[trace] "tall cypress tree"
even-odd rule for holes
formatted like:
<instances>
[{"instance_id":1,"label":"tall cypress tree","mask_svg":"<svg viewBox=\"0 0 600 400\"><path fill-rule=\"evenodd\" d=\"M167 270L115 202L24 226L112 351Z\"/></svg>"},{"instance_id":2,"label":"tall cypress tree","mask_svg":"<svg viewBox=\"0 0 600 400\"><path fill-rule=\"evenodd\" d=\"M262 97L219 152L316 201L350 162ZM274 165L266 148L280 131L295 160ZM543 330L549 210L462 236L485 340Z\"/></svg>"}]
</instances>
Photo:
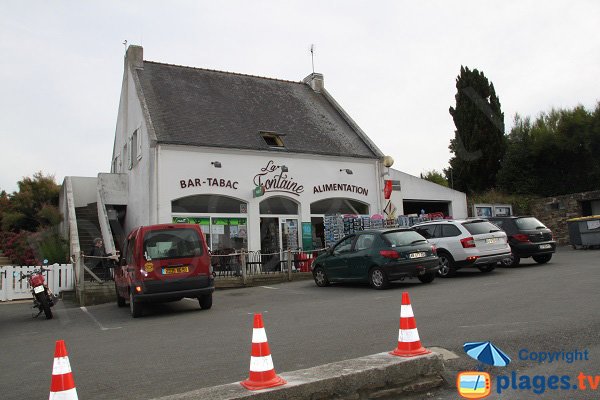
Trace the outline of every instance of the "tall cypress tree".
<instances>
[{"instance_id":1,"label":"tall cypress tree","mask_svg":"<svg viewBox=\"0 0 600 400\"><path fill-rule=\"evenodd\" d=\"M500 102L493 86L481 71L461 66L460 74L456 81L457 94L455 95L456 105L448 109L455 123L455 138L451 140L449 148L454 155L450 160L450 168L445 171L447 177L455 189L469 193L480 192L495 186L496 182L496 175L500 168L502 159L506 150L504 115L501 110Z\"/></svg>"}]
</instances>

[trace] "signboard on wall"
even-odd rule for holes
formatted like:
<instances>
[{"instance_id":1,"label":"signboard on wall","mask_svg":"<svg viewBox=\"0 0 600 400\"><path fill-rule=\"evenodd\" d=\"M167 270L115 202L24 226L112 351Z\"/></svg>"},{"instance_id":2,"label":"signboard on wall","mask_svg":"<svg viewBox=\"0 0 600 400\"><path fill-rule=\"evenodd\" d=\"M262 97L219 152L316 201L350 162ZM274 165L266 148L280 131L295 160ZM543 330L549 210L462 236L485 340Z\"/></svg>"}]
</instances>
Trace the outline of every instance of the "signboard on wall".
<instances>
[{"instance_id":1,"label":"signboard on wall","mask_svg":"<svg viewBox=\"0 0 600 400\"><path fill-rule=\"evenodd\" d=\"M303 250L308 251L312 250L312 226L311 222L302 222L302 246Z\"/></svg>"}]
</instances>

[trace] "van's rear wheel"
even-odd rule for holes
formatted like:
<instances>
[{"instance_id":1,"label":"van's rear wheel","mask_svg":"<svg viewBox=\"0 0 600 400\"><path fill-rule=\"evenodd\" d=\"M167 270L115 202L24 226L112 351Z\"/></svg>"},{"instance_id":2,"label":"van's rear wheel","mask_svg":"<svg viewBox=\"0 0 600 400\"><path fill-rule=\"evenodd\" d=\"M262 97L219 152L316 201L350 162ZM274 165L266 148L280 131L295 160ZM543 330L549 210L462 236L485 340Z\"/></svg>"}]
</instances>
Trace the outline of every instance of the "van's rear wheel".
<instances>
[{"instance_id":1,"label":"van's rear wheel","mask_svg":"<svg viewBox=\"0 0 600 400\"><path fill-rule=\"evenodd\" d=\"M126 304L126 299L120 296L119 293L116 283L115 282L115 287L117 302L118 307L124 307Z\"/></svg>"},{"instance_id":2,"label":"van's rear wheel","mask_svg":"<svg viewBox=\"0 0 600 400\"><path fill-rule=\"evenodd\" d=\"M133 295L133 291L130 291L129 299L130 309L131 314L133 318L137 318L141 316L142 314L142 304L137 301Z\"/></svg>"},{"instance_id":3,"label":"van's rear wheel","mask_svg":"<svg viewBox=\"0 0 600 400\"><path fill-rule=\"evenodd\" d=\"M208 295L199 296L198 299L201 309L210 309L212 306L212 294L210 294Z\"/></svg>"}]
</instances>

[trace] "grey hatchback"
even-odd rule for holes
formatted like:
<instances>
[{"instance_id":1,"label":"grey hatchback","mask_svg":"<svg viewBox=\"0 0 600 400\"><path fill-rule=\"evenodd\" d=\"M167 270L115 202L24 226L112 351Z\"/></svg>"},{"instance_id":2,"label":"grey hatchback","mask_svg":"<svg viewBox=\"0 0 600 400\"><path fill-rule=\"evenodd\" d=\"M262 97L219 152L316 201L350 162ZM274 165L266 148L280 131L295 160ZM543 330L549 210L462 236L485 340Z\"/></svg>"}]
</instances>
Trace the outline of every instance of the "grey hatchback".
<instances>
[{"instance_id":1,"label":"grey hatchback","mask_svg":"<svg viewBox=\"0 0 600 400\"><path fill-rule=\"evenodd\" d=\"M433 281L439 266L435 247L413 229L386 229L384 230L368 230L349 235L339 241L325 253L316 258L313 264L313 276L317 286L327 286L333 282L368 282L374 289L384 289L388 287L390 281L417 278L424 283L429 283Z\"/></svg>"}]
</instances>

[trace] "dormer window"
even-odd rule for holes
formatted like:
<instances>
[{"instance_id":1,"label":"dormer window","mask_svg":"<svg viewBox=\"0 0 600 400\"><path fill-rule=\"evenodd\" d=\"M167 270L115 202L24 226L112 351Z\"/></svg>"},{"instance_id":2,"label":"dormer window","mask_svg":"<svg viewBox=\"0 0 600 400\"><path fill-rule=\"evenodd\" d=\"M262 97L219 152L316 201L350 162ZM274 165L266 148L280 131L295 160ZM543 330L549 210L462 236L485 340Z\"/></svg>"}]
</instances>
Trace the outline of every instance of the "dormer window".
<instances>
[{"instance_id":1,"label":"dormer window","mask_svg":"<svg viewBox=\"0 0 600 400\"><path fill-rule=\"evenodd\" d=\"M260 134L263 139L268 146L272 148L283 148L285 147L282 139L280 134L279 134L272 132L260 132Z\"/></svg>"}]
</instances>

